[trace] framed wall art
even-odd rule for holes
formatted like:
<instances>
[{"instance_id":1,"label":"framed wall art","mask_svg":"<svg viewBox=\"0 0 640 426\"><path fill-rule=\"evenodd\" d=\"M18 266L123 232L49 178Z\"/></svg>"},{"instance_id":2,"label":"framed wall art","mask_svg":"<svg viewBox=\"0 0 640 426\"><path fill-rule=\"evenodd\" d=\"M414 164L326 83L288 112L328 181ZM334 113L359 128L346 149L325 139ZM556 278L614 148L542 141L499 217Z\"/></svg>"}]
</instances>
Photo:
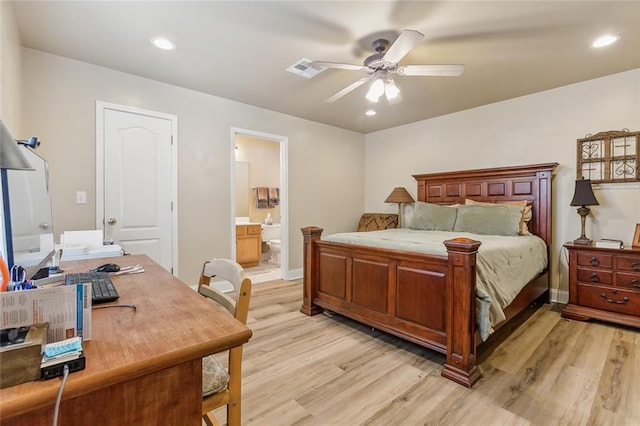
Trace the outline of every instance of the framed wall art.
<instances>
[{"instance_id":1,"label":"framed wall art","mask_svg":"<svg viewBox=\"0 0 640 426\"><path fill-rule=\"evenodd\" d=\"M620 131L612 131L600 132L594 135L588 135L584 138L577 140L577 179L590 179L592 183L636 182L640 180L640 172L638 168L640 156L640 132L632 132L625 129Z\"/></svg>"}]
</instances>

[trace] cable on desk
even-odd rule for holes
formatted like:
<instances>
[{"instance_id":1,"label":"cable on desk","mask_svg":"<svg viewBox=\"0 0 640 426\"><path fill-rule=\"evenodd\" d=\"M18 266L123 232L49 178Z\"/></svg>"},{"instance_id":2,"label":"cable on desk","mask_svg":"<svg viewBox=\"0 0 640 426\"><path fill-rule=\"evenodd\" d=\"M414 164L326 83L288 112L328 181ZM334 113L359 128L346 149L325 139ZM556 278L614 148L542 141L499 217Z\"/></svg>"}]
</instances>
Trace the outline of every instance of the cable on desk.
<instances>
[{"instance_id":1,"label":"cable on desk","mask_svg":"<svg viewBox=\"0 0 640 426\"><path fill-rule=\"evenodd\" d=\"M57 426L59 412L59 408L64 387L69 374L69 368L66 363L63 368L63 376L58 392L54 410L53 421L53 426Z\"/></svg>"},{"instance_id":2,"label":"cable on desk","mask_svg":"<svg viewBox=\"0 0 640 426\"><path fill-rule=\"evenodd\" d=\"M96 309L113 308L123 308L121 307L127 308L131 308L135 311L137 310L137 306L134 304L117 304L115 305L108 305L96 306L92 306L92 309Z\"/></svg>"}]
</instances>

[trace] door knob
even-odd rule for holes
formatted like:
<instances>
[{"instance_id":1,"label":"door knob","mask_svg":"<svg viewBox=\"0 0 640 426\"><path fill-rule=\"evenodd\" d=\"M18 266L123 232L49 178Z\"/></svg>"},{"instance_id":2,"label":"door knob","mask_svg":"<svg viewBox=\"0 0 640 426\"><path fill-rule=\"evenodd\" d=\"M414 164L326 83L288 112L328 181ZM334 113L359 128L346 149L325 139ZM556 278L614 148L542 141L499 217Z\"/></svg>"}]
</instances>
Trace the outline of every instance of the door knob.
<instances>
[{"instance_id":1,"label":"door knob","mask_svg":"<svg viewBox=\"0 0 640 426\"><path fill-rule=\"evenodd\" d=\"M116 218L115 218L112 217L107 220L107 224L112 225L116 224L117 222Z\"/></svg>"}]
</instances>

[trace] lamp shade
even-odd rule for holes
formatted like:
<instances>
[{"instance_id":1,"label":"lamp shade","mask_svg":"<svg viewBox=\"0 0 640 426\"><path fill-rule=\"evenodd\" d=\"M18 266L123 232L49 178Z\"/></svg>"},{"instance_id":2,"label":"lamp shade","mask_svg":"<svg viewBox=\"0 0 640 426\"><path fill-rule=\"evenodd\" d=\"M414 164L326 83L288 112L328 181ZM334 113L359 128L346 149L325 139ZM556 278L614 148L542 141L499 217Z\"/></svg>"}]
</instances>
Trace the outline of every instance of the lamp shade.
<instances>
[{"instance_id":1,"label":"lamp shade","mask_svg":"<svg viewBox=\"0 0 640 426\"><path fill-rule=\"evenodd\" d=\"M0 119L0 169L27 170L33 170L33 168L22 152L16 141L9 132L2 121Z\"/></svg>"},{"instance_id":2,"label":"lamp shade","mask_svg":"<svg viewBox=\"0 0 640 426\"><path fill-rule=\"evenodd\" d=\"M404 187L397 187L393 189L393 190L385 200L385 203L412 203L415 201L413 198Z\"/></svg>"},{"instance_id":3,"label":"lamp shade","mask_svg":"<svg viewBox=\"0 0 640 426\"><path fill-rule=\"evenodd\" d=\"M593 192L590 180L588 179L581 179L575 181L575 190L573 198L570 204L572 206L584 206L599 205L599 204Z\"/></svg>"}]
</instances>

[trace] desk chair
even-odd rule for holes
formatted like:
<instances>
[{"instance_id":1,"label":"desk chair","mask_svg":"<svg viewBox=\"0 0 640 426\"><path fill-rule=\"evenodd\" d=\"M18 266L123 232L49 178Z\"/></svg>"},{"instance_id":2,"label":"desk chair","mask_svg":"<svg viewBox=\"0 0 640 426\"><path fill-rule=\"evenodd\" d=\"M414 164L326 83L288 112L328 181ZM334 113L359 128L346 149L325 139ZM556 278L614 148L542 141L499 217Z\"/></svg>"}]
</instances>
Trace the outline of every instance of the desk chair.
<instances>
[{"instance_id":1,"label":"desk chair","mask_svg":"<svg viewBox=\"0 0 640 426\"><path fill-rule=\"evenodd\" d=\"M239 426L241 417L241 378L243 345L229 349L227 372L213 354L203 358L203 395L202 416L206 424L210 426L219 424L211 410L227 405L227 425L232 426ZM244 275L244 271L240 265L231 260L215 258L204 263L197 291L202 295L218 303L228 310L235 318L246 325L251 292L251 280ZM210 286L211 278L215 276L221 278L231 283L234 289L235 300L222 292Z\"/></svg>"}]
</instances>

